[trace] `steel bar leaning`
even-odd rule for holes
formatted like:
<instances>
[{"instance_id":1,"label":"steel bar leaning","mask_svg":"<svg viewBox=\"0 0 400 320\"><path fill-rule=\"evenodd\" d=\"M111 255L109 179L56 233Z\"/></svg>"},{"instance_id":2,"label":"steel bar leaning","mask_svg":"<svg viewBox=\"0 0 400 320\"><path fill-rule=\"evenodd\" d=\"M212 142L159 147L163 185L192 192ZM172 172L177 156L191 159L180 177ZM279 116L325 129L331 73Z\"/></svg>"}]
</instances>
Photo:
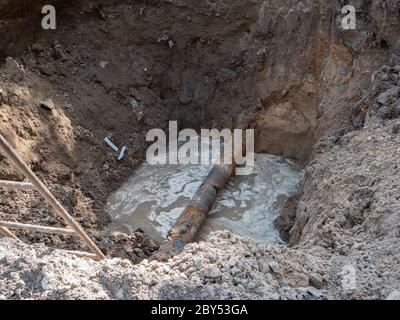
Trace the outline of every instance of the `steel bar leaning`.
<instances>
[{"instance_id":1,"label":"steel bar leaning","mask_svg":"<svg viewBox=\"0 0 400 320\"><path fill-rule=\"evenodd\" d=\"M13 229L18 230L27 230L39 232L43 233L56 234L66 235L71 236L75 236L76 234L74 230L72 229L63 228L59 228L43 226L29 224L25 224L13 222L0 221L0 226L5 227L8 229L13 230Z\"/></svg>"},{"instance_id":2,"label":"steel bar leaning","mask_svg":"<svg viewBox=\"0 0 400 320\"><path fill-rule=\"evenodd\" d=\"M53 195L49 190L33 172L25 163L22 159L13 149L8 143L4 137L0 133L0 149L13 163L23 174L32 184L35 190L39 192L43 198L47 201L60 217L62 217L67 225L76 232L76 234L91 250L95 254L97 259L100 260L105 258L104 254L101 251L97 246L86 233L80 225L80 224L75 221L60 203Z\"/></svg>"},{"instance_id":3,"label":"steel bar leaning","mask_svg":"<svg viewBox=\"0 0 400 320\"><path fill-rule=\"evenodd\" d=\"M0 188L4 188L21 189L33 189L33 187L32 183L27 182L23 182L9 181L0 180Z\"/></svg>"},{"instance_id":4,"label":"steel bar leaning","mask_svg":"<svg viewBox=\"0 0 400 320\"><path fill-rule=\"evenodd\" d=\"M11 238L15 240L21 240L8 229L6 227L0 226L0 234L4 236L5 237Z\"/></svg>"}]
</instances>

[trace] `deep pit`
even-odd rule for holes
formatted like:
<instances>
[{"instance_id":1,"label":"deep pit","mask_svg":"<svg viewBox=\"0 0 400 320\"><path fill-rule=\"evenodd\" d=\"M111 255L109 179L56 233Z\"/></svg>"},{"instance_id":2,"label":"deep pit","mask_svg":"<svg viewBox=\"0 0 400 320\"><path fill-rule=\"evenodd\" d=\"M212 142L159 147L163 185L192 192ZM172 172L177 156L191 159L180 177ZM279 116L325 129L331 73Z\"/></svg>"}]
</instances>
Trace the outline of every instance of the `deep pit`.
<instances>
[{"instance_id":1,"label":"deep pit","mask_svg":"<svg viewBox=\"0 0 400 320\"><path fill-rule=\"evenodd\" d=\"M26 244L41 244L31 247L0 239L0 299L30 298L169 299L179 298L216 299L321 299L328 298L383 299L400 288L398 264L399 256L399 172L396 165L399 158L399 85L400 44L397 1L358 1L358 30L345 32L337 27L343 1L252 0L188 1L53 1L59 4L57 31L45 32L40 26L42 0L24 1L2 0L0 4L0 58L12 57L0 63L0 131L110 258L100 263L77 259L54 250L54 248L82 249L78 242L66 237L16 232ZM210 167L150 167L145 164L146 132L154 128L165 129L171 120L178 121L180 128L256 129L257 175L234 178L222 191L196 242L167 263L148 262L158 246L147 235L160 242ZM61 227L61 222L34 192L0 190L0 219ZM23 180L21 176L4 157L0 157L0 180ZM106 136L112 136L115 144L128 146L126 158L120 162L103 142ZM280 214L289 245L282 245L272 221ZM344 286L348 270L356 272L357 278L355 289ZM228 232L207 235L214 229L227 229L246 237L240 237Z\"/></svg>"}]
</instances>

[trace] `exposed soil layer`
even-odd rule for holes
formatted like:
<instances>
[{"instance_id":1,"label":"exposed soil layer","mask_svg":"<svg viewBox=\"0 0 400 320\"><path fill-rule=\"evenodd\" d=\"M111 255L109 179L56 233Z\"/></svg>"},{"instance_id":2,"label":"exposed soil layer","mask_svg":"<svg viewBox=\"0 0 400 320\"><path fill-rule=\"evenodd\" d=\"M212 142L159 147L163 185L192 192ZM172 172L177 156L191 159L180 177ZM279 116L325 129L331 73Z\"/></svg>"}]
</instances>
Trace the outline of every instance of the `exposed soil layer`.
<instances>
[{"instance_id":1,"label":"exposed soil layer","mask_svg":"<svg viewBox=\"0 0 400 320\"><path fill-rule=\"evenodd\" d=\"M211 236L211 240L193 245L175 259L155 267L166 271L152 272L146 262L136 267L120 260L108 260L99 264L71 257L44 247L27 247L4 240L0 241L0 296L7 298L233 298L383 298L400 287L397 263L399 256L399 181L397 164L399 157L399 80L400 46L399 1L361 1L357 9L357 31L341 31L338 22L343 1L199 1L56 1L58 24L57 31L45 31L40 26L42 1L16 1L2 0L0 6L0 56L6 60L0 66L0 130L79 222L110 256L130 259L135 263L151 255L156 245L140 231L132 235L110 235L107 229L108 219L103 210L105 198L124 181L143 160L146 148L145 134L148 129L166 127L168 120L178 120L181 128L255 128L257 151L282 155L306 165L306 174L298 199L292 202L278 224L292 247L259 247L250 241L224 233ZM0 191L0 219L60 226L48 207L33 192ZM70 239L32 234L18 234L23 240L79 249L79 244ZM128 156L120 162L102 140L109 134L118 146L128 146ZM22 179L6 159L0 157L0 179ZM191 270L195 255L208 267ZM136 285L143 273L155 278L155 284L142 280ZM79 291L73 278L87 280ZM236 265L246 264L235 281ZM36 279L30 272L35 265L38 271ZM129 288L117 282L121 275ZM57 290L60 281L67 284L63 290ZM356 287L350 285L356 273ZM246 249L257 257L246 256ZM21 255L24 263L16 262ZM95 279L87 279L94 272Z\"/></svg>"}]
</instances>

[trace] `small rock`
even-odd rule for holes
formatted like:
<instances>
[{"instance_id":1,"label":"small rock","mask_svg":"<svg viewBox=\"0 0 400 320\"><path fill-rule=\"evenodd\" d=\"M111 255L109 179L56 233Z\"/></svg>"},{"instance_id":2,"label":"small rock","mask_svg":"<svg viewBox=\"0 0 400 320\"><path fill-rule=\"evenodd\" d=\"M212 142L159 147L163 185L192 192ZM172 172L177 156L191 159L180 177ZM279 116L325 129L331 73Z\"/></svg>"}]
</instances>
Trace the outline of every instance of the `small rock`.
<instances>
[{"instance_id":1,"label":"small rock","mask_svg":"<svg viewBox=\"0 0 400 320\"><path fill-rule=\"evenodd\" d=\"M327 300L327 296L322 291L312 287L309 287L305 288L298 288L297 290L299 293L301 298L305 300Z\"/></svg>"},{"instance_id":2,"label":"small rock","mask_svg":"<svg viewBox=\"0 0 400 320\"><path fill-rule=\"evenodd\" d=\"M53 73L53 71L51 67L46 65L43 65L39 67L39 72L43 75L47 76L51 76Z\"/></svg>"},{"instance_id":3,"label":"small rock","mask_svg":"<svg viewBox=\"0 0 400 320\"><path fill-rule=\"evenodd\" d=\"M396 135L397 134L400 132L400 124L397 124L393 126L392 129L392 133Z\"/></svg>"},{"instance_id":4,"label":"small rock","mask_svg":"<svg viewBox=\"0 0 400 320\"><path fill-rule=\"evenodd\" d=\"M200 270L202 268L203 264L203 263L202 259L197 259L193 261L193 267L198 270Z\"/></svg>"},{"instance_id":5,"label":"small rock","mask_svg":"<svg viewBox=\"0 0 400 320\"><path fill-rule=\"evenodd\" d=\"M140 122L143 120L144 116L144 111L143 104L139 101L133 98L132 98L130 103L133 111L135 113L137 117L137 121Z\"/></svg>"},{"instance_id":6,"label":"small rock","mask_svg":"<svg viewBox=\"0 0 400 320\"><path fill-rule=\"evenodd\" d=\"M102 61L100 62L100 66L103 70L108 64L108 62L106 61Z\"/></svg>"},{"instance_id":7,"label":"small rock","mask_svg":"<svg viewBox=\"0 0 400 320\"><path fill-rule=\"evenodd\" d=\"M107 21L107 16L103 10L104 9L100 6L99 6L95 8L96 10L97 15L98 13L99 18L100 18L105 21L106 19Z\"/></svg>"},{"instance_id":8,"label":"small rock","mask_svg":"<svg viewBox=\"0 0 400 320\"><path fill-rule=\"evenodd\" d=\"M164 35L157 40L159 42L165 42L169 40L169 36L168 35Z\"/></svg>"},{"instance_id":9,"label":"small rock","mask_svg":"<svg viewBox=\"0 0 400 320\"><path fill-rule=\"evenodd\" d=\"M41 107L42 109L47 111L51 111L53 110L53 106L49 103L45 102L39 102L40 109Z\"/></svg>"},{"instance_id":10,"label":"small rock","mask_svg":"<svg viewBox=\"0 0 400 320\"><path fill-rule=\"evenodd\" d=\"M43 289L44 290L45 290L49 289L50 285L49 287L49 281L48 281L49 279L45 276L44 276L41 281L41 285Z\"/></svg>"},{"instance_id":11,"label":"small rock","mask_svg":"<svg viewBox=\"0 0 400 320\"><path fill-rule=\"evenodd\" d=\"M68 58L62 49L58 46L54 46L53 49L53 57L58 60L60 60L64 62L68 60Z\"/></svg>"},{"instance_id":12,"label":"small rock","mask_svg":"<svg viewBox=\"0 0 400 320\"><path fill-rule=\"evenodd\" d=\"M269 267L271 271L272 272L276 274L280 272L280 267L278 263L274 261L273 261L269 263Z\"/></svg>"},{"instance_id":13,"label":"small rock","mask_svg":"<svg viewBox=\"0 0 400 320\"><path fill-rule=\"evenodd\" d=\"M400 300L400 290L395 290L391 292L386 299L387 300L391 300L391 301L395 300L397 300L395 301Z\"/></svg>"},{"instance_id":14,"label":"small rock","mask_svg":"<svg viewBox=\"0 0 400 320\"><path fill-rule=\"evenodd\" d=\"M23 72L22 68L17 61L10 57L7 57L6 60L6 64L5 64L7 72L10 74L12 79L17 82L22 81L23 77Z\"/></svg>"},{"instance_id":15,"label":"small rock","mask_svg":"<svg viewBox=\"0 0 400 320\"><path fill-rule=\"evenodd\" d=\"M263 287L258 289L257 292L260 296L268 296L270 300L279 300L280 298L279 294L278 294L272 286L265 286Z\"/></svg>"},{"instance_id":16,"label":"small rock","mask_svg":"<svg viewBox=\"0 0 400 320\"><path fill-rule=\"evenodd\" d=\"M34 43L31 48L32 50L33 51L37 53L44 51L44 47L39 43Z\"/></svg>"},{"instance_id":17,"label":"small rock","mask_svg":"<svg viewBox=\"0 0 400 320\"><path fill-rule=\"evenodd\" d=\"M350 250L350 248L345 244L341 245L338 245L336 249L337 252L341 255L346 255Z\"/></svg>"},{"instance_id":18,"label":"small rock","mask_svg":"<svg viewBox=\"0 0 400 320\"><path fill-rule=\"evenodd\" d=\"M311 274L309 277L309 281L310 285L318 289L319 289L323 288L324 284L323 279L320 275L316 274Z\"/></svg>"},{"instance_id":19,"label":"small rock","mask_svg":"<svg viewBox=\"0 0 400 320\"><path fill-rule=\"evenodd\" d=\"M395 86L379 95L378 99L376 100L382 105L384 105L388 103L390 98L398 98L400 93L400 88L399 86Z\"/></svg>"},{"instance_id":20,"label":"small rock","mask_svg":"<svg viewBox=\"0 0 400 320\"><path fill-rule=\"evenodd\" d=\"M369 74L365 74L360 77L360 80L359 84L362 89L367 90L369 87L370 89L371 83L371 76Z\"/></svg>"},{"instance_id":21,"label":"small rock","mask_svg":"<svg viewBox=\"0 0 400 320\"><path fill-rule=\"evenodd\" d=\"M222 277L222 273L220 269L216 266L212 266L204 273L204 277L212 279L216 279Z\"/></svg>"},{"instance_id":22,"label":"small rock","mask_svg":"<svg viewBox=\"0 0 400 320\"><path fill-rule=\"evenodd\" d=\"M125 298L124 290L121 288L117 293L116 295L117 299L122 300L126 299Z\"/></svg>"},{"instance_id":23,"label":"small rock","mask_svg":"<svg viewBox=\"0 0 400 320\"><path fill-rule=\"evenodd\" d=\"M351 43L351 48L355 51L359 51L365 47L367 42L371 35L369 32L364 31L362 32L357 33L357 37L356 35Z\"/></svg>"},{"instance_id":24,"label":"small rock","mask_svg":"<svg viewBox=\"0 0 400 320\"><path fill-rule=\"evenodd\" d=\"M260 263L260 271L264 274L266 274L270 272L270 268L267 262L263 261L261 262Z\"/></svg>"}]
</instances>

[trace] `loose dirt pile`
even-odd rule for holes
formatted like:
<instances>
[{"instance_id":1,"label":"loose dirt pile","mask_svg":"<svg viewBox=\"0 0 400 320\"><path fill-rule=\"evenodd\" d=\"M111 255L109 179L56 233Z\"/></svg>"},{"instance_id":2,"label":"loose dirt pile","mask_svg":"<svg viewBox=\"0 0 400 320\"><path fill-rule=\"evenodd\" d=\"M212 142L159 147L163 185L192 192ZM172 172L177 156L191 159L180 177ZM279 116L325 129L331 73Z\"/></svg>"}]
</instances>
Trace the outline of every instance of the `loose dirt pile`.
<instances>
[{"instance_id":1,"label":"loose dirt pile","mask_svg":"<svg viewBox=\"0 0 400 320\"><path fill-rule=\"evenodd\" d=\"M386 297L391 291L400 289L400 270L397 263L400 257L400 216L400 174L398 161L400 157L400 65L393 67L384 67L372 77L371 93L367 104L366 121L362 129L348 133L342 136L334 136L320 142L315 148L313 158L307 167L301 194L296 209L294 225L290 232L291 245L299 248L315 250L328 258L332 265L331 291L336 298L371 299L380 299ZM335 290L336 277L344 272L351 272L354 282L344 291Z\"/></svg>"},{"instance_id":2,"label":"loose dirt pile","mask_svg":"<svg viewBox=\"0 0 400 320\"><path fill-rule=\"evenodd\" d=\"M32 247L17 244L8 240L1 241L0 252L0 298L13 299L187 299L326 299L327 295L309 285L322 284L326 279L326 264L314 256L284 247L258 245L251 241L226 232L221 232L210 236L206 242L189 245L182 254L165 263L143 261L137 265L132 265L130 261L118 259L106 260L98 263L61 253L40 245Z\"/></svg>"}]
</instances>

